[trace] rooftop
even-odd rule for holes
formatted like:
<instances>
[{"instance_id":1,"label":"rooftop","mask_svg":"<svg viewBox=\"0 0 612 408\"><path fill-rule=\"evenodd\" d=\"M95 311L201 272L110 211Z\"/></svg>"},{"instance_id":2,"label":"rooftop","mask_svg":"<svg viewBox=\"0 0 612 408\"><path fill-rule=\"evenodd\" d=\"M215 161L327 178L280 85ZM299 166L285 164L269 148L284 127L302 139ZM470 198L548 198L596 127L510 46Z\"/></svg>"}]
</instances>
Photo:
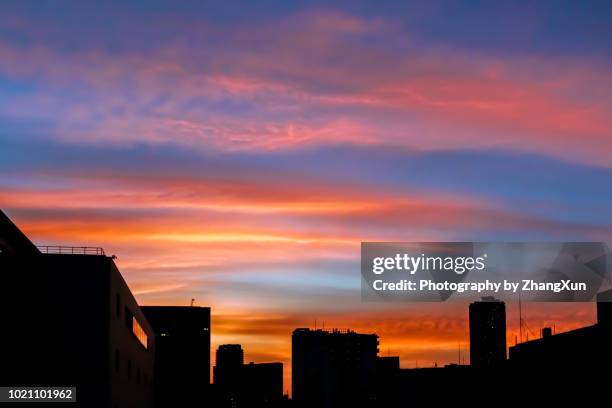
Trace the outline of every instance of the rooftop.
<instances>
[{"instance_id":1,"label":"rooftop","mask_svg":"<svg viewBox=\"0 0 612 408\"><path fill-rule=\"evenodd\" d=\"M105 256L104 248L98 247L76 246L62 246L53 245L49 246L37 246L40 252L44 254L61 254L84 255L92 255Z\"/></svg>"}]
</instances>

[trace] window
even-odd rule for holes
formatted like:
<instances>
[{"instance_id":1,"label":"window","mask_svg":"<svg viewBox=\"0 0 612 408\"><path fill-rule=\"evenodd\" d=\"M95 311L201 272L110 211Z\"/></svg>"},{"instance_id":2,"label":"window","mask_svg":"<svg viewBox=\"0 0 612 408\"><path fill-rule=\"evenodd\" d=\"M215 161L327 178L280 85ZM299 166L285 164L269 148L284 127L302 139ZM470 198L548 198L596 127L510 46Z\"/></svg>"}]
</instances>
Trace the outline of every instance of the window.
<instances>
[{"instance_id":1,"label":"window","mask_svg":"<svg viewBox=\"0 0 612 408\"><path fill-rule=\"evenodd\" d=\"M132 332L141 344L148 350L148 337L146 333L142 327L129 309L126 306L125 311L125 321L126 327L128 327Z\"/></svg>"},{"instance_id":2,"label":"window","mask_svg":"<svg viewBox=\"0 0 612 408\"><path fill-rule=\"evenodd\" d=\"M148 337L144 330L138 322L135 317L132 317L132 331L133 333L139 341L145 348L146 350L148 347Z\"/></svg>"},{"instance_id":3,"label":"window","mask_svg":"<svg viewBox=\"0 0 612 408\"><path fill-rule=\"evenodd\" d=\"M132 325L133 315L127 306L126 308L125 306L125 326L128 328L132 328Z\"/></svg>"}]
</instances>

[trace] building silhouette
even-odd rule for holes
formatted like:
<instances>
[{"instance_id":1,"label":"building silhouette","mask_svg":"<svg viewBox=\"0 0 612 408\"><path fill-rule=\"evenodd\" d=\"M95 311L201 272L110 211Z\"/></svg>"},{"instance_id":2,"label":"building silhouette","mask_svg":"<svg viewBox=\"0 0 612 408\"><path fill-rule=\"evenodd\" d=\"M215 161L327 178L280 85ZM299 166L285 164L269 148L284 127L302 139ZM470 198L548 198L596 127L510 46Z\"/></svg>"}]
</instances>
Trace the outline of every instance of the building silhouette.
<instances>
[{"instance_id":1,"label":"building silhouette","mask_svg":"<svg viewBox=\"0 0 612 408\"><path fill-rule=\"evenodd\" d=\"M244 364L244 353L240 344L225 344L219 346L216 352L216 362L213 372L214 383L216 398L216 407L253 407L257 408L278 407L283 401L283 364L279 362L269 363L252 363Z\"/></svg>"},{"instance_id":2,"label":"building silhouette","mask_svg":"<svg viewBox=\"0 0 612 408\"><path fill-rule=\"evenodd\" d=\"M596 311L597 315L597 324L603 327L612 327L612 289L604 291L597 294L597 307Z\"/></svg>"},{"instance_id":3,"label":"building silhouette","mask_svg":"<svg viewBox=\"0 0 612 408\"><path fill-rule=\"evenodd\" d=\"M548 376L572 372L588 372L588 370L596 370L600 367L609 367L612 362L612 290L608 290L597 295L597 320L596 324L557 334L553 334L550 328L543 328L541 338L535 339L512 346L509 351L509 362L512 369L525 371L540 372L546 371Z\"/></svg>"},{"instance_id":4,"label":"building silhouette","mask_svg":"<svg viewBox=\"0 0 612 408\"><path fill-rule=\"evenodd\" d=\"M218 347L216 354L215 365L213 369L213 381L215 388L215 392L217 396L218 403L227 406L231 406L237 404L238 397L241 387L241 372L244 362L244 353L240 344L223 344Z\"/></svg>"},{"instance_id":5,"label":"building silhouette","mask_svg":"<svg viewBox=\"0 0 612 408\"><path fill-rule=\"evenodd\" d=\"M216 352L216 361L213 374L214 378L214 384L221 385L235 377L240 370L244 363L244 353L240 344L224 344L219 346Z\"/></svg>"},{"instance_id":6,"label":"building silhouette","mask_svg":"<svg viewBox=\"0 0 612 408\"><path fill-rule=\"evenodd\" d=\"M283 364L279 362L263 363L256 363L250 362L243 366L242 379L242 396L245 403L244 407L279 407L283 401Z\"/></svg>"},{"instance_id":7,"label":"building silhouette","mask_svg":"<svg viewBox=\"0 0 612 408\"><path fill-rule=\"evenodd\" d=\"M271 408L287 405L283 395L283 363L244 363L244 352L239 344L223 344L217 349L214 371L214 390L210 385L210 308L153 306L139 307L113 260L100 248L55 246L37 248L0 210L0 268L3 280L0 290L0 316L3 326L0 354L0 386L76 386L77 406L110 408L193 407ZM411 402L426 400L436 404L510 402L522 403L526 394L530 400L549 404L566 401L563 388L580 395L586 405L589 396L605 388L609 381L605 371L612 363L612 289L597 295L597 322L593 325L561 333L543 327L541 337L511 347L506 361L506 304L489 296L469 305L470 349L471 366L450 364L443 367L401 368L399 357L378 357L378 336L350 331L297 329L292 334L292 386L294 406L311 408L404 406Z\"/></svg>"},{"instance_id":8,"label":"building silhouette","mask_svg":"<svg viewBox=\"0 0 612 408\"><path fill-rule=\"evenodd\" d=\"M38 249L0 210L0 269L3 281L0 287L0 316L3 326L0 353L0 383L4 386L75 386L78 405L86 407L121 408L125 407L148 408L153 406L154 357L156 345L153 331L111 257L105 255L103 249L80 247L45 247Z\"/></svg>"},{"instance_id":9,"label":"building silhouette","mask_svg":"<svg viewBox=\"0 0 612 408\"><path fill-rule=\"evenodd\" d=\"M499 368L504 366L506 361L506 315L504 302L491 297L483 297L481 301L477 301L469 305L470 352L470 364L476 368Z\"/></svg>"},{"instance_id":10,"label":"building silhouette","mask_svg":"<svg viewBox=\"0 0 612 408\"><path fill-rule=\"evenodd\" d=\"M378 347L378 336L374 334L361 334L351 331L330 330L312 330L305 328L297 328L292 335L292 389L294 404L299 407L318 407L325 408L347 406L370 406L375 394L375 381Z\"/></svg>"},{"instance_id":11,"label":"building silhouette","mask_svg":"<svg viewBox=\"0 0 612 408\"><path fill-rule=\"evenodd\" d=\"M555 334L550 328L543 328L541 338L528 341L510 347L508 365L508 382L509 386L534 395L546 396L547 404L566 403L571 395L580 396L580 404L584 406L594 403L600 404L602 396L609 386L608 368L612 365L612 339L611 310L612 290L597 294L597 322L593 325Z\"/></svg>"},{"instance_id":12,"label":"building silhouette","mask_svg":"<svg viewBox=\"0 0 612 408\"><path fill-rule=\"evenodd\" d=\"M155 371L155 407L201 407L208 406L211 397L210 384L210 308L190 306L143 306L141 308L156 334Z\"/></svg>"},{"instance_id":13,"label":"building silhouette","mask_svg":"<svg viewBox=\"0 0 612 408\"><path fill-rule=\"evenodd\" d=\"M42 253L0 209L0 253L10 254L23 256L32 255L38 255Z\"/></svg>"}]
</instances>

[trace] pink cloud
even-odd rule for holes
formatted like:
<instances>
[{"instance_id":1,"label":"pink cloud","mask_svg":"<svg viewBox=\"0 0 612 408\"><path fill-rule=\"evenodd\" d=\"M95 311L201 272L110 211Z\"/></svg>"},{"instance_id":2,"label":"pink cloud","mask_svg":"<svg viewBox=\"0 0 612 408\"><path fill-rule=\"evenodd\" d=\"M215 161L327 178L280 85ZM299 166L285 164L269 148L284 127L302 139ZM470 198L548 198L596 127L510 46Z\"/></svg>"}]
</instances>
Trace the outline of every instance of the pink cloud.
<instances>
[{"instance_id":1,"label":"pink cloud","mask_svg":"<svg viewBox=\"0 0 612 408\"><path fill-rule=\"evenodd\" d=\"M408 48L405 53L392 52L353 41L364 36L388 35L397 29L390 23L320 10L299 14L283 22L270 23L253 32L250 27L225 27L229 47L210 50L163 44L153 51L112 54L101 50L67 53L36 45L20 47L0 43L0 71L15 78L37 80L49 91L17 98L6 111L8 115L24 117L44 115L57 122L56 136L75 142L112 143L176 143L201 148L268 150L300 148L307 145L332 143L393 144L425 149L490 147L550 154L570 159L606 165L612 152L611 87L605 68L582 61L558 61L542 58L497 58L438 49L425 52ZM234 115L210 109L210 105L229 102L249 105L253 111L248 116ZM79 97L73 102L63 94L55 96L58 89L73 89ZM253 50L246 46L254 36L257 40ZM204 31L216 30L206 24Z\"/></svg>"}]
</instances>

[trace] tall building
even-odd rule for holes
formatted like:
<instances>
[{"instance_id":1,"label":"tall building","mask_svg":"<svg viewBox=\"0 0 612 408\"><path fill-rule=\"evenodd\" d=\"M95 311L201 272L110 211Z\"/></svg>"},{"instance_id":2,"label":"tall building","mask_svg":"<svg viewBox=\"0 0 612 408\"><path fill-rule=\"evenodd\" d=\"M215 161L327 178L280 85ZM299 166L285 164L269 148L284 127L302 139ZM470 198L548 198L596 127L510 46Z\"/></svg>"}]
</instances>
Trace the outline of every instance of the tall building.
<instances>
[{"instance_id":1,"label":"tall building","mask_svg":"<svg viewBox=\"0 0 612 408\"><path fill-rule=\"evenodd\" d=\"M143 306L142 310L156 333L155 390L156 407L205 407L210 399L210 307L152 306Z\"/></svg>"},{"instance_id":2,"label":"tall building","mask_svg":"<svg viewBox=\"0 0 612 408\"><path fill-rule=\"evenodd\" d=\"M244 353L240 344L225 344L219 346L216 352L216 359L215 366L213 369L213 382L218 389L230 388L232 384L239 377L244 361Z\"/></svg>"},{"instance_id":3,"label":"tall building","mask_svg":"<svg viewBox=\"0 0 612 408\"><path fill-rule=\"evenodd\" d=\"M79 406L113 408L149 408L153 406L153 390L155 339L151 328L111 257L105 255L103 249L80 247L36 247L0 210L0 271L2 278L0 289L0 320L3 326L2 335L0 382L3 386L75 386Z\"/></svg>"},{"instance_id":4,"label":"tall building","mask_svg":"<svg viewBox=\"0 0 612 408\"><path fill-rule=\"evenodd\" d=\"M477 301L470 304L469 309L470 345L470 364L476 368L498 368L504 366L506 361L506 315L504 302L491 297L483 297L481 301Z\"/></svg>"},{"instance_id":5,"label":"tall building","mask_svg":"<svg viewBox=\"0 0 612 408\"><path fill-rule=\"evenodd\" d=\"M216 352L215 365L213 369L213 380L218 407L237 407L239 393L241 386L241 381L242 369L244 361L244 353L240 344L225 344L219 346Z\"/></svg>"},{"instance_id":6,"label":"tall building","mask_svg":"<svg viewBox=\"0 0 612 408\"><path fill-rule=\"evenodd\" d=\"M378 336L374 334L360 334L352 331L326 330L312 330L305 328L299 328L292 333L292 390L294 403L299 407L316 407L327 408L343 406L367 406L372 399L375 392L375 378L377 362L378 344Z\"/></svg>"}]
</instances>

